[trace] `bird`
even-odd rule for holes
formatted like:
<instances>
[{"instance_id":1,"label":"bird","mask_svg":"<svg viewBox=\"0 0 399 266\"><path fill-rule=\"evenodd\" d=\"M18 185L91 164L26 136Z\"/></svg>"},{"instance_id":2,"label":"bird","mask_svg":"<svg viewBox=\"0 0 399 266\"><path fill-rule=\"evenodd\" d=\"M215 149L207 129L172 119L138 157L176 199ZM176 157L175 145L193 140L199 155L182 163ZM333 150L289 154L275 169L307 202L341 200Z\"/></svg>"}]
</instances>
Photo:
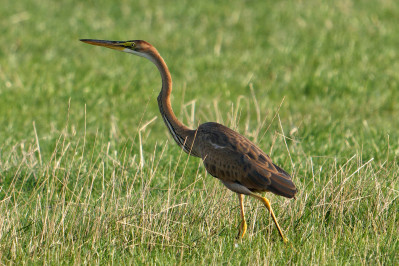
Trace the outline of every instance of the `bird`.
<instances>
[{"instance_id":1,"label":"bird","mask_svg":"<svg viewBox=\"0 0 399 266\"><path fill-rule=\"evenodd\" d=\"M166 126L176 143L189 155L201 158L207 172L212 176L218 179L230 190L237 193L241 212L241 221L237 238L242 239L247 231L247 225L244 213L244 195L250 196L262 202L268 210L283 241L289 242L278 223L270 202L267 198L258 194L262 192L270 192L288 198L294 198L298 190L287 172L272 162L270 157L251 141L237 132L221 124L214 122L207 122L199 125L197 129L191 129L178 120L172 109L170 97L172 90L172 81L171 74L164 60L156 48L146 41L140 40L116 41L89 39L80 39L83 43L109 48L143 57L151 61L158 68L162 82L161 90L157 98L160 113Z\"/></svg>"}]
</instances>

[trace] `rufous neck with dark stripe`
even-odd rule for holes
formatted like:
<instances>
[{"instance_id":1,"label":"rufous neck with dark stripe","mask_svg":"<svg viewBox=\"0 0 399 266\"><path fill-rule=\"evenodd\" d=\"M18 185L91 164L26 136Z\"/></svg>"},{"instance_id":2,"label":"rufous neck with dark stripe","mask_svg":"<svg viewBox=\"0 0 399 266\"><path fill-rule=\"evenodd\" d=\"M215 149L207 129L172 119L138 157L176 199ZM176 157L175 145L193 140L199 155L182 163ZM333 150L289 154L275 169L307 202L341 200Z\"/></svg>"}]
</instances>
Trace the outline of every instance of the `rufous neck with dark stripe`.
<instances>
[{"instance_id":1,"label":"rufous neck with dark stripe","mask_svg":"<svg viewBox=\"0 0 399 266\"><path fill-rule=\"evenodd\" d=\"M157 67L160 73L162 80L162 88L160 93L158 97L158 104L160 112L165 123L169 131L176 142L185 152L190 153L195 135L195 131L188 128L188 127L178 120L173 111L171 106L170 97L172 90L172 79L169 71L167 66L165 62L154 47L150 52L147 53L148 57ZM197 154L191 153L195 156Z\"/></svg>"}]
</instances>

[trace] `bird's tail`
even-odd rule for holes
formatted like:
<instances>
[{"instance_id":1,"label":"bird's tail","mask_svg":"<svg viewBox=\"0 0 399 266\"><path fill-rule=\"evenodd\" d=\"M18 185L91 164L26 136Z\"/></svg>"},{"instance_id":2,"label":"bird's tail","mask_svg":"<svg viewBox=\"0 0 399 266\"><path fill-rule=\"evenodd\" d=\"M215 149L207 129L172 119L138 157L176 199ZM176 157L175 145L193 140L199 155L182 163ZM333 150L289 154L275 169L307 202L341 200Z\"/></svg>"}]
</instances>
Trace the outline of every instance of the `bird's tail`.
<instances>
[{"instance_id":1,"label":"bird's tail","mask_svg":"<svg viewBox=\"0 0 399 266\"><path fill-rule=\"evenodd\" d=\"M274 165L278 171L278 174L272 174L272 175L271 179L270 177L271 183L268 187L269 191L275 194L283 196L289 198L293 198L297 192L296 186L295 185L292 181L290 175L282 169L276 165Z\"/></svg>"}]
</instances>

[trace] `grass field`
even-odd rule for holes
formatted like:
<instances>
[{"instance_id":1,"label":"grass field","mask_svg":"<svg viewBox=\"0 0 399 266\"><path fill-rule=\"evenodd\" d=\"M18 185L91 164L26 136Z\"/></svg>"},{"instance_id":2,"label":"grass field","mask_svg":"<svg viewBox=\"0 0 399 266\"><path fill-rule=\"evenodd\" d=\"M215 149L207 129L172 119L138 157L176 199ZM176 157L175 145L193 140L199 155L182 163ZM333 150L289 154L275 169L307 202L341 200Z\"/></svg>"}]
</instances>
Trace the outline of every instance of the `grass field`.
<instances>
[{"instance_id":1,"label":"grass field","mask_svg":"<svg viewBox=\"0 0 399 266\"><path fill-rule=\"evenodd\" d=\"M399 64L398 1L218 1L94 1L4 0L0 12L1 37L0 54L0 263L5 264L69 264L73 263L108 264L315 264L397 264L399 260L399 173L398 159L399 153ZM247 197L245 202L248 231L244 239L236 240L240 218L237 196L206 172L199 158L190 158L177 147L159 115L156 99L161 83L157 70L149 61L126 54L81 43L80 38L120 40L143 39L157 47L169 66L175 83L172 104L178 117L192 128L207 120L224 123L252 140L290 173L299 191L294 201L267 193L280 224L290 241L287 245L282 242L269 214L259 202Z\"/></svg>"}]
</instances>

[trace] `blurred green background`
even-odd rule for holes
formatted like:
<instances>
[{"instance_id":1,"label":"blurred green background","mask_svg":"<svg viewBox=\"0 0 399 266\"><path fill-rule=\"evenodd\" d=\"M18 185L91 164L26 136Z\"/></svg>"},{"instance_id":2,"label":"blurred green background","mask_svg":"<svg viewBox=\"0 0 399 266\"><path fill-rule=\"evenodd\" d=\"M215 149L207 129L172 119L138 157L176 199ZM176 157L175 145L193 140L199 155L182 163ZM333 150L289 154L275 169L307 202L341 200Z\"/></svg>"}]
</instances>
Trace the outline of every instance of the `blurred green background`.
<instances>
[{"instance_id":1,"label":"blurred green background","mask_svg":"<svg viewBox=\"0 0 399 266\"><path fill-rule=\"evenodd\" d=\"M1 10L2 44L0 49L1 75L0 119L2 141L21 140L32 132L31 121L35 121L40 136L65 124L70 99L70 119L82 126L84 105L87 109L88 130L100 128L106 131L113 116L123 138L127 136L136 128L141 115L136 115L144 103L148 103L148 111L144 115L147 120L158 113L155 101L160 85L158 73L151 63L123 54L87 46L79 42L78 38L91 38L116 40L139 39L146 40L158 48L171 70L175 86L173 105L178 115L184 88L185 102L196 99L196 121L216 120L211 111L207 112L213 99L217 100L222 111L229 110L239 95L250 96L248 83L252 83L263 115L274 111L285 97L280 113L283 120L291 119L282 124L287 127L300 126L299 132L308 153L334 156L346 148L331 142L328 148L322 149L319 145L307 146L314 141L328 142L332 132L335 138L348 140L351 147L357 149L362 148L374 156L378 156L378 146L386 147L387 143L373 145L373 141L383 141L389 135L396 140L398 105L398 62L397 47L399 39L396 29L397 4L392 1L342 1L322 3L317 2L287 1L270 2L252 1L219 2L207 1L198 2L184 1L167 2L161 1L123 1L115 3L104 1L83 2L73 1L5 1ZM153 125L158 133L163 127L161 122Z\"/></svg>"}]
</instances>

